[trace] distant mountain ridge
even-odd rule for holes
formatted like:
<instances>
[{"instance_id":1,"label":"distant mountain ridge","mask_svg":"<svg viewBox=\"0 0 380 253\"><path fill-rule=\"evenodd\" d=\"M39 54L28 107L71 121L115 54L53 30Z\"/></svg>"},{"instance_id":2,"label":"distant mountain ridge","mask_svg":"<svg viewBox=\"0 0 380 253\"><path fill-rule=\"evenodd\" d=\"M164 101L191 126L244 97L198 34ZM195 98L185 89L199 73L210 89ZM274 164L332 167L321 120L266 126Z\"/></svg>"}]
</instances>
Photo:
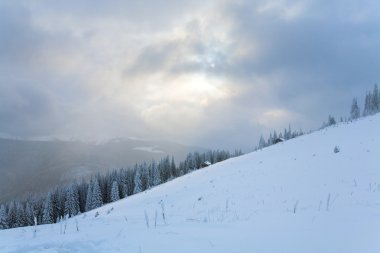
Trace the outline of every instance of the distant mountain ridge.
<instances>
[{"instance_id":1,"label":"distant mountain ridge","mask_svg":"<svg viewBox=\"0 0 380 253\"><path fill-rule=\"evenodd\" d=\"M45 140L41 141L19 140L0 138L0 201L26 197L29 192L43 192L57 185L64 184L82 177L89 177L93 174L115 168L125 168L144 161L158 160L167 155L173 156L180 160L184 159L188 152L199 151L204 151L203 148L187 146L171 142L161 141L151 141L134 138L118 138L106 142L94 143L75 141Z\"/></svg>"}]
</instances>

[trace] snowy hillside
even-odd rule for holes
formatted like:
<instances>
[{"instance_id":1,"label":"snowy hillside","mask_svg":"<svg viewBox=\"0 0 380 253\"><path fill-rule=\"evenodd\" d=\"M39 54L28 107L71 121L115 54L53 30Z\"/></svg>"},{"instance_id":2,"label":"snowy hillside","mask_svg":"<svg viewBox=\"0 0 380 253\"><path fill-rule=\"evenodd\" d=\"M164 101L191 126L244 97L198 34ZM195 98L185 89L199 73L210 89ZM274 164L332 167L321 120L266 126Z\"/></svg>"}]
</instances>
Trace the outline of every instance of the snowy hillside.
<instances>
[{"instance_id":1,"label":"snowy hillside","mask_svg":"<svg viewBox=\"0 0 380 253\"><path fill-rule=\"evenodd\" d=\"M166 252L229 252L333 252L380 252L380 115L362 119L350 124L342 124L266 148L260 151L226 161L195 172L155 188L78 216L60 224L38 226L35 236L31 227L0 231L0 252ZM339 146L340 152L334 153L334 146Z\"/></svg>"}]
</instances>

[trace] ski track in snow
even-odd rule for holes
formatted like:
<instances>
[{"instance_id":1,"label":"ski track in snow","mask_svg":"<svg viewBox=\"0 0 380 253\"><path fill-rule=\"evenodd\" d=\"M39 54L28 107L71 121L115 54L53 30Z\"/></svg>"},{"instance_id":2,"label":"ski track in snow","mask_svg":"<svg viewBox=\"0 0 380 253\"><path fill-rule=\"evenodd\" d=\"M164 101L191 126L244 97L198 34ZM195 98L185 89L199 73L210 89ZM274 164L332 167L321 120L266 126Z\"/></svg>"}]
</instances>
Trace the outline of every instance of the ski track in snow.
<instances>
[{"instance_id":1,"label":"ski track in snow","mask_svg":"<svg viewBox=\"0 0 380 253\"><path fill-rule=\"evenodd\" d=\"M18 253L23 252L67 253L78 252L174 252L309 252L335 252L380 252L380 115L374 115L349 124L344 123L269 147L259 151L225 161L197 171L147 191L110 204L68 220L65 234L61 233L61 224L42 225L37 227L36 237L33 234L33 226L0 231L0 252ZM339 146L340 152L334 153L334 146ZM76 230L75 220L79 221L79 231ZM95 212L99 212L99 216L95 218ZM164 207L164 220L161 202Z\"/></svg>"}]
</instances>

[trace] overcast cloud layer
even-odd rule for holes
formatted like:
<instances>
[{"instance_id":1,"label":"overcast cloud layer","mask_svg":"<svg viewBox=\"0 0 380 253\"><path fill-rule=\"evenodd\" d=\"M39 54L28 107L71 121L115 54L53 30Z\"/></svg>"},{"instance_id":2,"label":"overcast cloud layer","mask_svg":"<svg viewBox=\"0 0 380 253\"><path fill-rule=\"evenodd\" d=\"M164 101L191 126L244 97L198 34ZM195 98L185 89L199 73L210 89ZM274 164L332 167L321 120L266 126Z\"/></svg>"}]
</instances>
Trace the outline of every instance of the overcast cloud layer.
<instances>
[{"instance_id":1,"label":"overcast cloud layer","mask_svg":"<svg viewBox=\"0 0 380 253\"><path fill-rule=\"evenodd\" d=\"M380 80L380 1L288 1L284 0L234 1L160 1L156 0L122 1L79 0L73 1L11 1L1 0L0 5L0 133L4 136L27 138L50 136L88 140L95 140L126 136L154 139L161 139L216 148L253 148L261 134L273 129L282 129L291 123L293 127L307 130L318 127L329 113L339 116L347 116L353 96L360 98Z\"/></svg>"}]
</instances>

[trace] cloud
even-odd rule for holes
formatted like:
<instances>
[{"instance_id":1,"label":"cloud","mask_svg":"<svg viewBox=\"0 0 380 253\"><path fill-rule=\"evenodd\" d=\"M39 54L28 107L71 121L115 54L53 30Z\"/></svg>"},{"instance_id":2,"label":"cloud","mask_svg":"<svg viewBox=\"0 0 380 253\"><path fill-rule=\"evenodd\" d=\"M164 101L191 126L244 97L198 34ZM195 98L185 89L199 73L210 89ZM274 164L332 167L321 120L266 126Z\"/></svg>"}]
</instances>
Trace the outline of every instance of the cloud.
<instances>
[{"instance_id":1,"label":"cloud","mask_svg":"<svg viewBox=\"0 0 380 253\"><path fill-rule=\"evenodd\" d=\"M138 136L146 138L157 138L218 148L254 147L261 133L266 133L271 129L281 129L291 123L293 127L306 130L317 127L328 114L347 115L352 96L361 96L379 80L380 39L379 18L376 11L380 6L376 1L303 1L291 0L269 1L259 0L225 1L120 1L81 0L54 2L24 2L4 1L0 2L0 36L5 39L0 40L0 130L2 134L27 138L41 135L64 136L82 139L112 138L118 136Z\"/></svg>"},{"instance_id":2,"label":"cloud","mask_svg":"<svg viewBox=\"0 0 380 253\"><path fill-rule=\"evenodd\" d=\"M229 74L234 78L253 86L256 80L261 80L269 87L265 88L271 93L271 103L293 110L298 110L305 118L310 117L301 108L305 106L320 117L322 112L331 111L342 115L342 104L347 104L354 93L358 94L378 80L379 76L375 69L379 67L380 51L377 46L380 35L378 28L379 19L373 10L377 6L368 6L355 1L335 1L327 6L324 1L245 1L238 4L233 3L226 7L226 15L232 16L233 28L230 36L235 38L235 48L245 48L241 54L241 49L237 49L234 63ZM311 104L323 98L324 104L318 104L319 108L310 108ZM304 97L309 97L311 101L304 101Z\"/></svg>"}]
</instances>

